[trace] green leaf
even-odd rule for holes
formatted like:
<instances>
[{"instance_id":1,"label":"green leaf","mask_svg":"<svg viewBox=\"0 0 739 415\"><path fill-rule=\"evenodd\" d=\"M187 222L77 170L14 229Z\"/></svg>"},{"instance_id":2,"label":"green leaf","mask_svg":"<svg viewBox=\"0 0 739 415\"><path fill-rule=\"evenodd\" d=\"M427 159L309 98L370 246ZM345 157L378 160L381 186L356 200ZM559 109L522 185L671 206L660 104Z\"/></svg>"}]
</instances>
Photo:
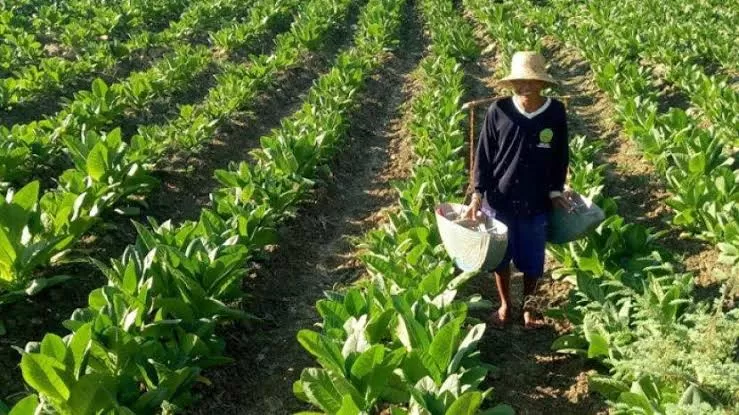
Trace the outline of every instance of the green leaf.
<instances>
[{"instance_id":1,"label":"green leaf","mask_svg":"<svg viewBox=\"0 0 739 415\"><path fill-rule=\"evenodd\" d=\"M106 83L101 79L100 78L96 78L92 83L92 91L95 96L100 97L104 96L107 92L109 88L108 87Z\"/></svg>"},{"instance_id":2,"label":"green leaf","mask_svg":"<svg viewBox=\"0 0 739 415\"><path fill-rule=\"evenodd\" d=\"M690 158L689 165L689 171L693 174L699 174L704 172L706 165L706 159L704 153L696 153Z\"/></svg>"},{"instance_id":3,"label":"green leaf","mask_svg":"<svg viewBox=\"0 0 739 415\"><path fill-rule=\"evenodd\" d=\"M699 405L702 401L702 397L699 389L695 384L691 384L683 393L678 404L687 406L691 405Z\"/></svg>"},{"instance_id":4,"label":"green leaf","mask_svg":"<svg viewBox=\"0 0 739 415\"><path fill-rule=\"evenodd\" d=\"M13 195L13 203L21 207L26 211L30 211L38 201L38 197L40 186L39 181L33 181L25 186Z\"/></svg>"},{"instance_id":5,"label":"green leaf","mask_svg":"<svg viewBox=\"0 0 739 415\"><path fill-rule=\"evenodd\" d=\"M653 409L647 398L642 395L636 393L630 392L624 392L619 395L618 402L629 405L629 406L643 409L646 413L650 415L654 414Z\"/></svg>"},{"instance_id":6,"label":"green leaf","mask_svg":"<svg viewBox=\"0 0 739 415\"><path fill-rule=\"evenodd\" d=\"M113 408L114 403L112 395L116 390L107 390L107 388L113 388L114 383L106 376L99 374L89 374L82 377L72 388L71 395L68 405L72 409L72 413L76 415L94 415Z\"/></svg>"},{"instance_id":7,"label":"green leaf","mask_svg":"<svg viewBox=\"0 0 739 415\"><path fill-rule=\"evenodd\" d=\"M69 347L74 366L74 377L79 378L84 371L84 364L89 350L91 346L92 331L92 327L91 323L86 323L78 328L75 332L70 342Z\"/></svg>"},{"instance_id":8,"label":"green leaf","mask_svg":"<svg viewBox=\"0 0 739 415\"><path fill-rule=\"evenodd\" d=\"M608 399L615 400L621 393L629 391L629 387L624 383L615 379L606 376L594 375L589 380L589 385L591 389L600 393Z\"/></svg>"},{"instance_id":9,"label":"green leaf","mask_svg":"<svg viewBox=\"0 0 739 415\"><path fill-rule=\"evenodd\" d=\"M31 281L27 288L25 289L25 293L29 296L35 295L47 288L57 285L66 281L70 280L72 277L68 275L58 275L53 277L43 278L37 278Z\"/></svg>"},{"instance_id":10,"label":"green leaf","mask_svg":"<svg viewBox=\"0 0 739 415\"><path fill-rule=\"evenodd\" d=\"M374 345L360 355L351 367L351 374L358 379L362 379L369 374L378 366L383 363L384 355L384 347L381 345Z\"/></svg>"},{"instance_id":11,"label":"green leaf","mask_svg":"<svg viewBox=\"0 0 739 415\"><path fill-rule=\"evenodd\" d=\"M9 268L11 267L17 257L17 253L15 247L6 231L0 225L0 264L5 264ZM15 278L12 275L11 273L11 278Z\"/></svg>"},{"instance_id":12,"label":"green leaf","mask_svg":"<svg viewBox=\"0 0 739 415\"><path fill-rule=\"evenodd\" d=\"M389 332L391 323L393 318L397 313L394 309L386 309L380 314L373 317L367 325L366 332L367 339L370 344L379 343L385 335Z\"/></svg>"},{"instance_id":13,"label":"green leaf","mask_svg":"<svg viewBox=\"0 0 739 415\"><path fill-rule=\"evenodd\" d=\"M64 362L67 354L67 349L65 344L61 337L52 333L50 333L45 335L41 343L41 348L40 350L43 355L49 356L60 362Z\"/></svg>"},{"instance_id":14,"label":"green leaf","mask_svg":"<svg viewBox=\"0 0 739 415\"><path fill-rule=\"evenodd\" d=\"M49 356L32 353L28 353L23 355L21 363L21 367L24 380L32 387L42 394L58 401L66 401L70 395L70 391L67 385L56 370L64 370L64 366L59 362Z\"/></svg>"},{"instance_id":15,"label":"green leaf","mask_svg":"<svg viewBox=\"0 0 739 415\"><path fill-rule=\"evenodd\" d=\"M298 341L308 352L314 355L325 368L333 370L340 374L344 374L344 359L338 346L329 338L311 330L305 329L298 332Z\"/></svg>"},{"instance_id":16,"label":"green leaf","mask_svg":"<svg viewBox=\"0 0 739 415\"><path fill-rule=\"evenodd\" d=\"M578 335L571 335L564 335L556 339L552 344L551 349L556 351L565 350L584 350L588 347L588 343L585 339Z\"/></svg>"},{"instance_id":17,"label":"green leaf","mask_svg":"<svg viewBox=\"0 0 739 415\"><path fill-rule=\"evenodd\" d=\"M323 327L324 331L334 328L341 329L345 321L349 319L349 315L346 311L343 305L333 300L324 299L318 301L316 304L316 308L324 320L324 325Z\"/></svg>"},{"instance_id":18,"label":"green leaf","mask_svg":"<svg viewBox=\"0 0 739 415\"><path fill-rule=\"evenodd\" d=\"M477 411L483 399L482 393L474 391L476 392L468 392L460 396L449 408L444 415L474 415Z\"/></svg>"},{"instance_id":19,"label":"green leaf","mask_svg":"<svg viewBox=\"0 0 739 415\"><path fill-rule=\"evenodd\" d=\"M89 153L86 160L87 172L96 182L99 182L105 175L108 168L107 153L107 149L103 143L98 143Z\"/></svg>"},{"instance_id":20,"label":"green leaf","mask_svg":"<svg viewBox=\"0 0 739 415\"><path fill-rule=\"evenodd\" d=\"M353 400L350 395L345 395L342 401L342 405L336 415L360 415L361 411Z\"/></svg>"},{"instance_id":21,"label":"green leaf","mask_svg":"<svg viewBox=\"0 0 739 415\"><path fill-rule=\"evenodd\" d=\"M600 356L609 356L609 347L607 339L599 333L592 333L589 337L588 357L592 358Z\"/></svg>"},{"instance_id":22,"label":"green leaf","mask_svg":"<svg viewBox=\"0 0 739 415\"><path fill-rule=\"evenodd\" d=\"M344 306L346 310L351 316L358 317L366 312L366 302L362 296L361 292L355 289L347 291L344 301Z\"/></svg>"},{"instance_id":23,"label":"green leaf","mask_svg":"<svg viewBox=\"0 0 739 415\"><path fill-rule=\"evenodd\" d=\"M461 331L461 326L464 320L463 318L453 320L443 326L435 335L429 349L429 353L434 360L439 369L443 371L449 366L453 354L457 347Z\"/></svg>"},{"instance_id":24,"label":"green leaf","mask_svg":"<svg viewBox=\"0 0 739 415\"><path fill-rule=\"evenodd\" d=\"M311 368L307 368L301 374L301 379L303 392L310 402L329 413L335 413L339 411L343 404L343 399L340 393L334 386L327 372L323 369Z\"/></svg>"},{"instance_id":25,"label":"green leaf","mask_svg":"<svg viewBox=\"0 0 739 415\"><path fill-rule=\"evenodd\" d=\"M494 407L483 412L481 415L515 415L515 410L511 406L504 404L499 404Z\"/></svg>"},{"instance_id":26,"label":"green leaf","mask_svg":"<svg viewBox=\"0 0 739 415\"><path fill-rule=\"evenodd\" d=\"M11 410L8 415L35 415L39 404L38 396L34 394L28 396L17 403Z\"/></svg>"}]
</instances>

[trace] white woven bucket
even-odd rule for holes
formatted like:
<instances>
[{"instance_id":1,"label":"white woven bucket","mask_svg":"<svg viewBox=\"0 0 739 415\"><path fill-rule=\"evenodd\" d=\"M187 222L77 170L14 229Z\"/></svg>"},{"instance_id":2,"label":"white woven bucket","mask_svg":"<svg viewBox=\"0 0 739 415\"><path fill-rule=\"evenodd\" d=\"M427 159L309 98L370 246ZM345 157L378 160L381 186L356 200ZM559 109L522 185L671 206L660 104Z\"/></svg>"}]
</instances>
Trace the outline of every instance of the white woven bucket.
<instances>
[{"instance_id":1,"label":"white woven bucket","mask_svg":"<svg viewBox=\"0 0 739 415\"><path fill-rule=\"evenodd\" d=\"M445 249L458 267L463 271L493 270L501 261L505 254L507 246L507 226L498 220L483 215L484 220L479 224L479 228L475 230L472 225L462 219L467 206L461 204L443 203L436 208L436 214L437 224Z\"/></svg>"},{"instance_id":2,"label":"white woven bucket","mask_svg":"<svg viewBox=\"0 0 739 415\"><path fill-rule=\"evenodd\" d=\"M573 210L569 212L563 209L555 208L552 212L550 218L548 239L550 243L561 244L573 241L581 238L596 228L605 218L605 213L591 200L573 191L569 191L564 194L573 206Z\"/></svg>"}]
</instances>

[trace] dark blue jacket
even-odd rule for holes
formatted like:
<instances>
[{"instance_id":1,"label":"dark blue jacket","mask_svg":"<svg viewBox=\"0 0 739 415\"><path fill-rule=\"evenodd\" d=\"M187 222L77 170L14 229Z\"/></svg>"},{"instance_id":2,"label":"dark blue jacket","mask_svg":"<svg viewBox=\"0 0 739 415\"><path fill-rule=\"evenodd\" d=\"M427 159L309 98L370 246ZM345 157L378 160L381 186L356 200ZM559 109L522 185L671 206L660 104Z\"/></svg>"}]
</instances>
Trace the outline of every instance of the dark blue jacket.
<instances>
[{"instance_id":1,"label":"dark blue jacket","mask_svg":"<svg viewBox=\"0 0 739 415\"><path fill-rule=\"evenodd\" d=\"M474 170L474 182L475 190L486 197L488 202L494 209L503 211L514 216L524 217L549 212L552 207L550 191L563 191L569 162L568 133L565 107L561 102L553 99L547 109L530 120L516 109L511 96L496 101L490 106L486 114L476 151Z\"/></svg>"}]
</instances>

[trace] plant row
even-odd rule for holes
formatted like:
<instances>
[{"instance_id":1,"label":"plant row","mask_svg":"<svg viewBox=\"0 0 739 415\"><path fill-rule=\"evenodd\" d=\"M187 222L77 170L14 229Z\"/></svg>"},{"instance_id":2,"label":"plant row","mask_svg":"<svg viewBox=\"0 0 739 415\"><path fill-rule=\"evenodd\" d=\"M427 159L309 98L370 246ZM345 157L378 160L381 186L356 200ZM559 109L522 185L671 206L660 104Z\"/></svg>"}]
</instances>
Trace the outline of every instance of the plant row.
<instances>
[{"instance_id":1,"label":"plant row","mask_svg":"<svg viewBox=\"0 0 739 415\"><path fill-rule=\"evenodd\" d=\"M130 39L124 42L114 39L103 41L97 38L92 41L92 45L73 59L69 56L53 56L42 60L34 65L18 68L11 68L15 72L14 76L0 80L0 107L10 108L19 104L29 104L50 93L61 89L75 81L99 72L113 68L123 59L129 58L145 51L163 47L169 49L173 46L188 47L186 35L199 30L207 29L214 24L242 15L249 7L249 3L238 4L235 0L215 2L201 0L192 4L184 11L176 22L172 22L164 31L153 33L145 30L128 33ZM156 15L162 14L158 8L166 6L173 10L181 9L181 0L171 0L154 8L148 7L141 9ZM154 16L142 15L140 19L149 20Z\"/></svg>"},{"instance_id":2,"label":"plant row","mask_svg":"<svg viewBox=\"0 0 739 415\"><path fill-rule=\"evenodd\" d=\"M482 304L478 297L460 298L457 290L472 274L455 275L454 267L443 252L439 235L435 230L434 208L440 201L459 200L464 178L460 152L465 141L460 125L465 118L460 109L464 73L454 56L472 60L477 52L472 39L466 38L459 44L457 35L472 33L448 1L427 0L420 3L431 40L432 54L423 61L418 72L420 90L409 106L411 118L409 129L417 159L410 181L396 184L400 199L400 212L390 214L386 227L368 233L364 238L362 259L371 277L342 292L329 292L316 306L322 318L321 331L303 330L297 336L301 345L317 359L321 367L304 369L294 387L295 394L327 414L477 414L491 391L478 391L491 367L481 361L477 345L484 333L485 324L474 324L467 311ZM504 414L513 412L509 407L501 405L483 412L487 414ZM451 31L442 35L436 31ZM448 22L462 23L462 27Z\"/></svg>"},{"instance_id":3,"label":"plant row","mask_svg":"<svg viewBox=\"0 0 739 415\"><path fill-rule=\"evenodd\" d=\"M564 278L574 285L568 302L562 307L548 311L551 317L568 320L572 327L572 332L556 340L552 348L567 353L573 353L603 362L609 369L608 375L596 375L590 379L591 387L609 399L613 412L621 414L696 413L722 413L736 409L739 366L732 359L738 329L739 312L724 310L724 302L737 282L729 280L723 288L723 296L713 303L696 301L693 297L693 279L691 275L678 273L679 268L669 252L659 245L659 235L640 225L628 223L618 214L616 202L602 195L605 166L594 163L606 145L602 140L578 136L570 139L571 153L570 187L593 198L606 211L607 219L589 237L565 246L551 246L550 252L560 265L553 273L553 278ZM465 3L481 21L492 14L485 11L490 5L472 0ZM511 20L490 18L504 25ZM499 33L505 29L498 27L494 33Z\"/></svg>"},{"instance_id":4,"label":"plant row","mask_svg":"<svg viewBox=\"0 0 739 415\"><path fill-rule=\"evenodd\" d=\"M46 88L55 89L80 75L112 67L118 59L124 56L130 47L138 45L149 37L147 24L175 17L182 9L186 2L182 0L169 0L155 4L144 1L123 2L102 5L95 1L79 0L70 2L41 5L36 9L19 13L19 9L3 12L9 21L27 18L29 24L6 27L13 35L4 38L4 44L0 44L0 54L26 59L5 61L7 71L1 75L16 74L0 81L0 104L4 107L23 101ZM71 10L85 11L74 19ZM119 40L125 36L134 38L126 43Z\"/></svg>"},{"instance_id":5,"label":"plant row","mask_svg":"<svg viewBox=\"0 0 739 415\"><path fill-rule=\"evenodd\" d=\"M739 139L735 133L739 128L739 93L730 86L730 77L720 74L707 75L702 62L705 58L696 49L700 50L700 46L708 44L715 45L724 43L728 49L732 47L733 40L725 41L701 32L706 38L691 33L689 29L698 26L695 19L676 21L681 18L670 16L681 9L679 2L673 1L663 2L650 1L646 2L625 2L618 7L600 2L588 3L587 13L578 13L579 18L570 20L571 24L590 31L603 42L610 43L619 57L634 61L649 62L660 76L686 93L691 102L696 106L727 143L739 148ZM578 9L570 7L567 11L571 13ZM713 30L720 31L718 24Z\"/></svg>"},{"instance_id":6,"label":"plant row","mask_svg":"<svg viewBox=\"0 0 739 415\"><path fill-rule=\"evenodd\" d=\"M65 137L77 137L89 131L100 132L104 129L120 122L133 111L142 111L156 101L190 87L193 81L208 68L228 66L228 62L204 46L192 46L186 43L174 47L174 51L165 55L147 70L133 73L125 79L108 86L101 80L95 79L90 90L77 92L61 111L49 119L14 125L10 130L0 126L0 160L4 161L0 172L0 181L13 184L30 179L54 165L65 161ZM238 44L248 45L271 32L275 25L289 16L295 1L270 2L254 1L248 20L242 23L225 27L221 32L230 33L234 30L239 30L240 36ZM220 31L213 35L219 36Z\"/></svg>"},{"instance_id":7,"label":"plant row","mask_svg":"<svg viewBox=\"0 0 739 415\"><path fill-rule=\"evenodd\" d=\"M65 280L69 277L34 278L39 267L61 262L70 249L107 212L127 213L132 203L143 203L140 197L156 184L150 173L164 152L171 149L192 152L212 136L217 126L253 101L259 93L273 87L279 74L299 64L314 50L320 47L345 16L351 3L347 0L319 0L299 6L299 12L289 31L276 37L277 46L273 54L254 57L249 66L233 65L218 77L217 85L210 90L205 102L198 106L180 106L180 116L163 126L145 127L126 144L117 129L107 134L87 132L80 137L65 137L65 145L76 166L60 176L58 187L45 193L39 198L39 183L34 181L14 194L11 190L0 208L23 213L19 220L0 215L4 228L0 228L0 238L5 239L6 255L0 255L0 283L6 292L0 298L1 302L11 301L21 296L34 294L50 284ZM259 21L266 22L281 8L273 7L259 9L268 14L259 17ZM136 202L130 199L135 195L139 196Z\"/></svg>"}]
</instances>

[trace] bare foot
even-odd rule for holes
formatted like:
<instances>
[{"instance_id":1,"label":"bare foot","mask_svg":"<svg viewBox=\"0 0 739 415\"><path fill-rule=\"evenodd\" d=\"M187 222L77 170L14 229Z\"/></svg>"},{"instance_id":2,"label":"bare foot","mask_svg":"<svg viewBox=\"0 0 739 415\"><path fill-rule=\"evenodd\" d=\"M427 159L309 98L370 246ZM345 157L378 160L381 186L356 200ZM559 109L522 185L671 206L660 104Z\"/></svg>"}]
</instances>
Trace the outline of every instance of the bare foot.
<instances>
[{"instance_id":1,"label":"bare foot","mask_svg":"<svg viewBox=\"0 0 739 415\"><path fill-rule=\"evenodd\" d=\"M510 314L507 308L501 307L495 312L490 316L489 322L492 328L501 330L510 324Z\"/></svg>"},{"instance_id":2,"label":"bare foot","mask_svg":"<svg viewBox=\"0 0 739 415\"><path fill-rule=\"evenodd\" d=\"M528 330L533 330L540 329L547 326L545 322L541 319L536 318L532 312L528 311L524 311L523 315L524 321L524 328Z\"/></svg>"}]
</instances>

